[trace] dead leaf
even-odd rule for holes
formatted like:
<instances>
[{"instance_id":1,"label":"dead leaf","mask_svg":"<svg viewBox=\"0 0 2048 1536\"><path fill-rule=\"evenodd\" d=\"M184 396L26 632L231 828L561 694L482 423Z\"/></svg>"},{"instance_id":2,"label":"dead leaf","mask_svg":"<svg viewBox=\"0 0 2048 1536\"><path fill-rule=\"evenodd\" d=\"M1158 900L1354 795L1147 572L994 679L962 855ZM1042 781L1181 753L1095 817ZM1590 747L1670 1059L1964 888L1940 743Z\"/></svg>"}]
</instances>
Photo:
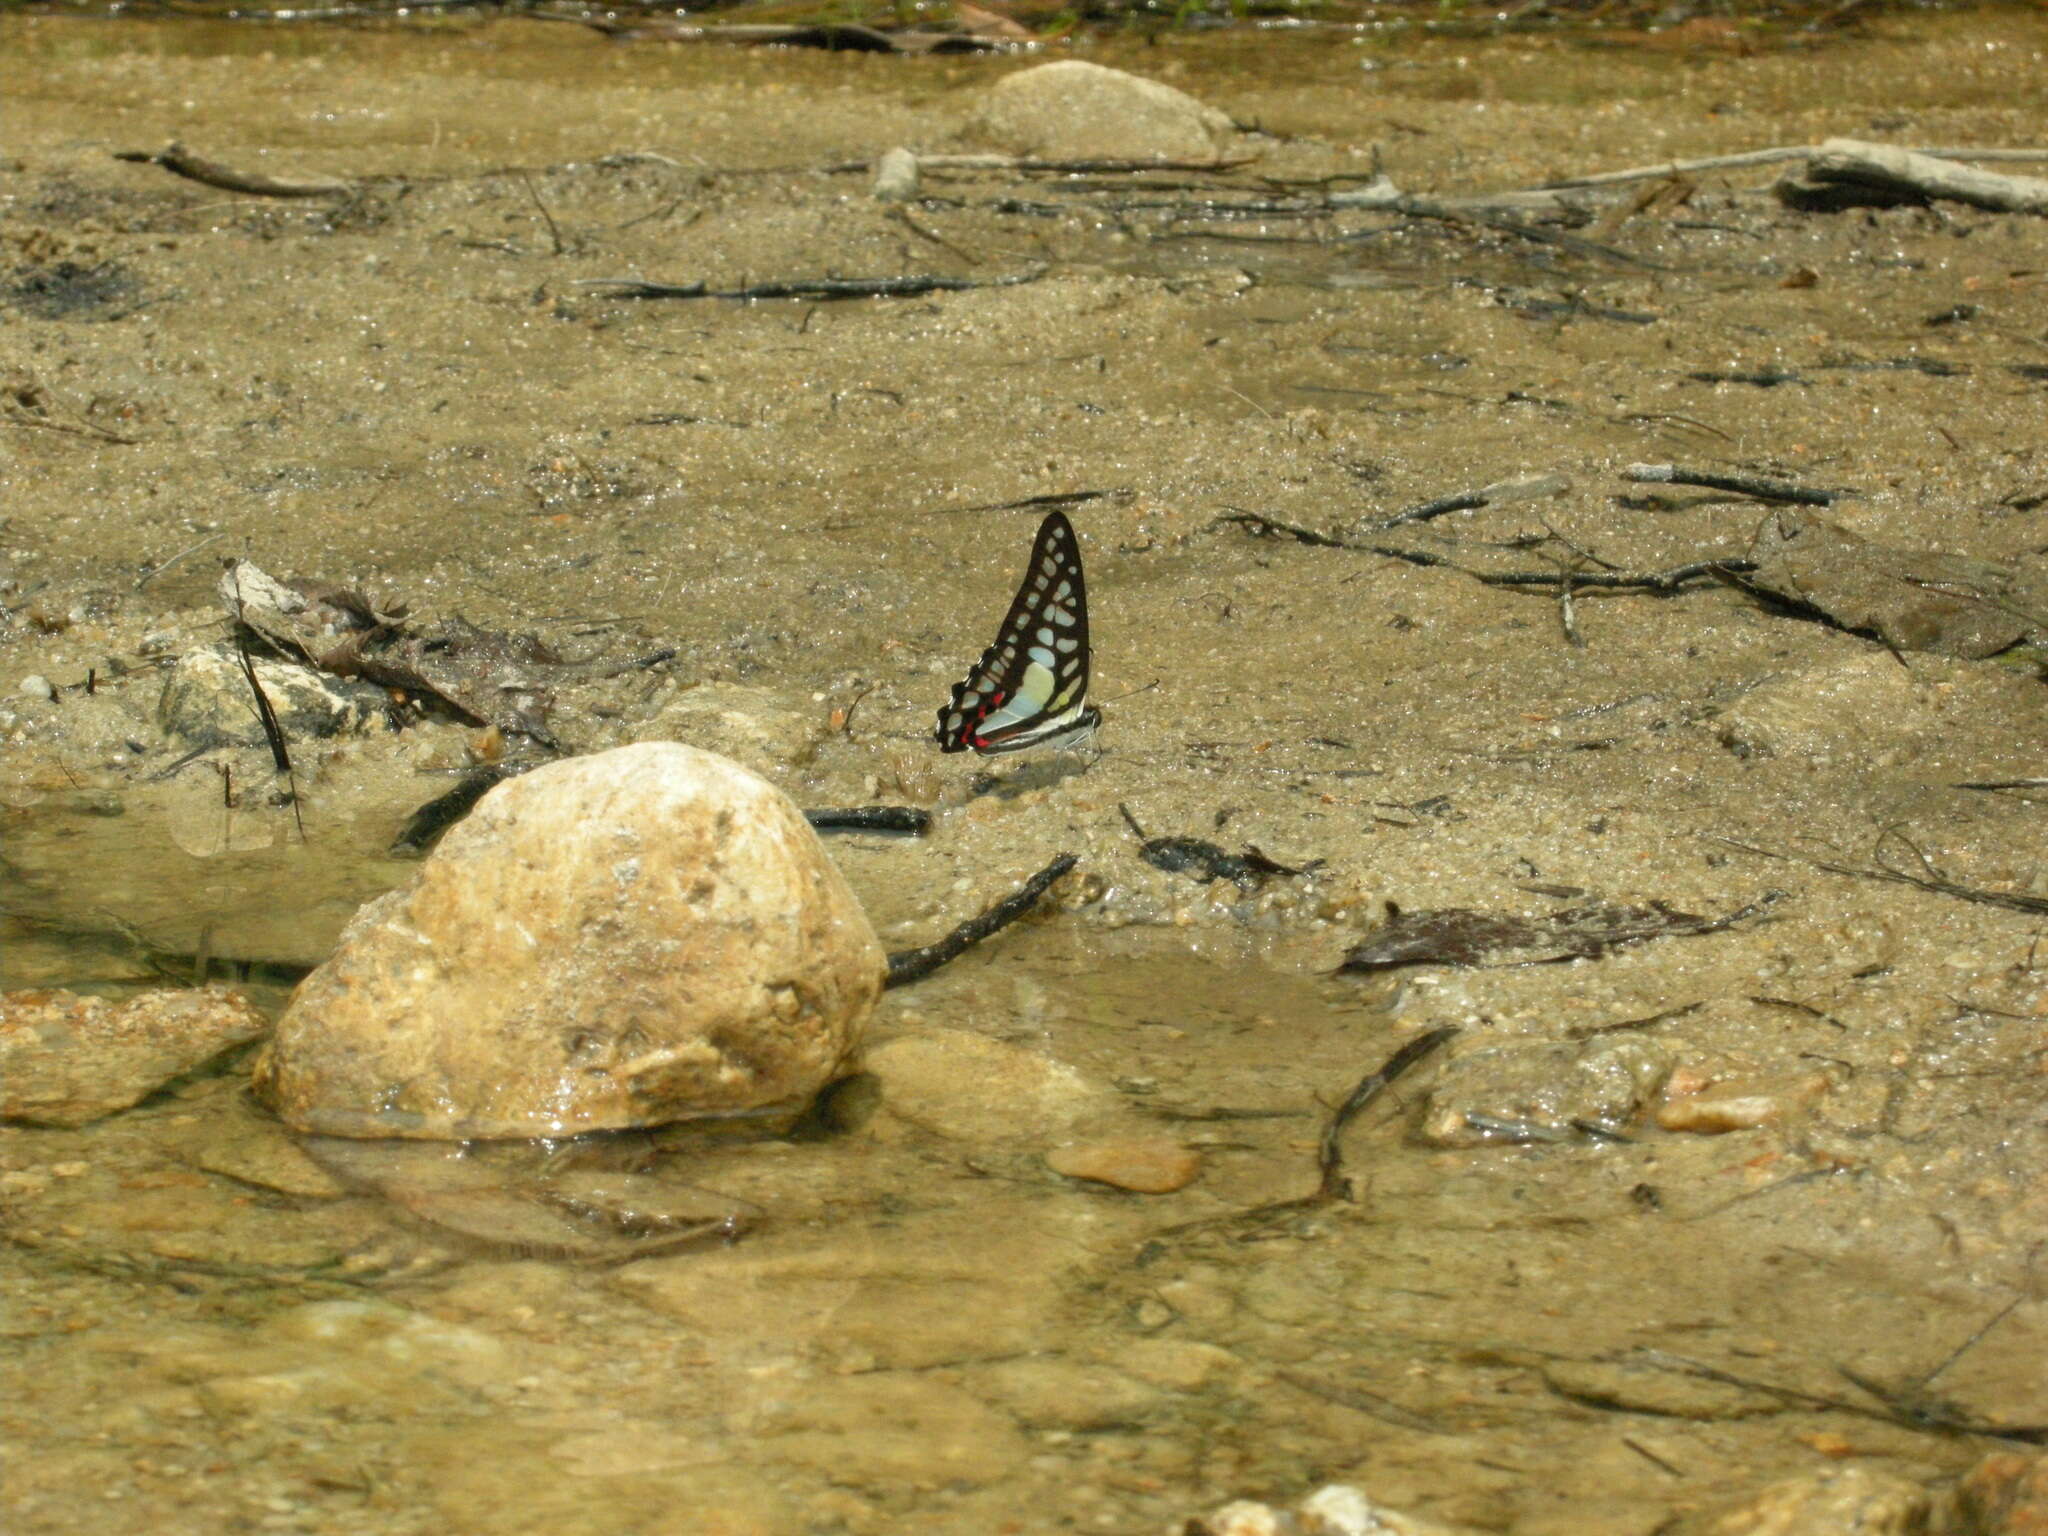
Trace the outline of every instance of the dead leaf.
<instances>
[{"instance_id":1,"label":"dead leaf","mask_svg":"<svg viewBox=\"0 0 2048 1536\"><path fill-rule=\"evenodd\" d=\"M1415 964L1494 966L1532 964L1596 957L1618 947L1664 937L1698 935L1722 931L1772 905L1783 893L1774 892L1723 917L1709 918L1674 910L1659 902L1637 907L1592 902L1536 917L1483 913L1461 908L1394 914L1374 935L1352 949L1338 969L1353 974L1377 972Z\"/></svg>"},{"instance_id":2,"label":"dead leaf","mask_svg":"<svg viewBox=\"0 0 2048 1536\"><path fill-rule=\"evenodd\" d=\"M1744 584L1819 613L1845 629L1874 633L1891 649L1924 651L1970 660L1988 657L2048 628L2048 590L2031 577L2005 566L1946 552L1880 544L1792 508L1776 509L1760 523L1750 552L1756 566Z\"/></svg>"}]
</instances>

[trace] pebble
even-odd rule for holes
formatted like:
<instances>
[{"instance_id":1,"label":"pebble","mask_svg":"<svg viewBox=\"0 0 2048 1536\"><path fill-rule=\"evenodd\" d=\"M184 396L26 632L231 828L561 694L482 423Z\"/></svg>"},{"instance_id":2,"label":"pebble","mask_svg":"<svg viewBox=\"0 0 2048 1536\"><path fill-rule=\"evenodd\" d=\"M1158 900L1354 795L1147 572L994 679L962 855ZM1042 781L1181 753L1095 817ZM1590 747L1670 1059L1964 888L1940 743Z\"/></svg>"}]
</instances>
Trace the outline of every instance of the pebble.
<instances>
[{"instance_id":1,"label":"pebble","mask_svg":"<svg viewBox=\"0 0 2048 1536\"><path fill-rule=\"evenodd\" d=\"M1350 1484L1329 1484L1304 1498L1288 1511L1252 1500L1234 1500L1185 1524L1185 1536L1459 1536L1464 1529L1394 1510L1374 1503L1366 1493Z\"/></svg>"},{"instance_id":2,"label":"pebble","mask_svg":"<svg viewBox=\"0 0 2048 1536\"><path fill-rule=\"evenodd\" d=\"M1202 1165L1199 1153L1168 1138L1128 1138L1074 1143L1051 1150L1045 1155L1048 1166L1067 1177L1096 1182L1136 1193L1163 1194L1181 1190L1198 1178Z\"/></svg>"},{"instance_id":3,"label":"pebble","mask_svg":"<svg viewBox=\"0 0 2048 1536\"><path fill-rule=\"evenodd\" d=\"M1657 1124L1666 1131L1719 1134L1780 1122L1818 1103L1830 1086L1825 1074L1814 1073L1787 1080L1732 1080L1712 1085L1699 1092L1671 1098L1660 1107L1656 1116Z\"/></svg>"},{"instance_id":4,"label":"pebble","mask_svg":"<svg viewBox=\"0 0 2048 1536\"><path fill-rule=\"evenodd\" d=\"M908 201L917 197L920 185L920 169L916 155L906 148L898 147L885 152L877 163L873 194L877 200L888 202Z\"/></svg>"},{"instance_id":5,"label":"pebble","mask_svg":"<svg viewBox=\"0 0 2048 1536\"><path fill-rule=\"evenodd\" d=\"M18 687L17 691L21 696L49 700L56 699L56 689L46 678L39 674L32 674L23 678Z\"/></svg>"}]
</instances>

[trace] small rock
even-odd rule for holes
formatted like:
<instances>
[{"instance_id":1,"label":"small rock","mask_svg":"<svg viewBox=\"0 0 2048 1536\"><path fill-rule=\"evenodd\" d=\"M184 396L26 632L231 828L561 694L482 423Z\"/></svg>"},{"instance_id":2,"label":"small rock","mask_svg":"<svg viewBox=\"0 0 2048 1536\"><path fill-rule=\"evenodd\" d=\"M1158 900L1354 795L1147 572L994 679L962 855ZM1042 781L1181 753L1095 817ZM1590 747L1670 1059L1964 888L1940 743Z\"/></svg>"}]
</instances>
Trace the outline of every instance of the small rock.
<instances>
[{"instance_id":1,"label":"small rock","mask_svg":"<svg viewBox=\"0 0 2048 1536\"><path fill-rule=\"evenodd\" d=\"M1165 84L1095 64L1068 60L1040 65L1003 77L990 90L968 130L971 136L1013 154L1063 159L1110 158L1210 160L1222 156L1236 135L1228 116Z\"/></svg>"},{"instance_id":2,"label":"small rock","mask_svg":"<svg viewBox=\"0 0 2048 1536\"><path fill-rule=\"evenodd\" d=\"M1128 1138L1077 1143L1056 1148L1045 1155L1048 1166L1067 1177L1092 1181L1134 1192L1152 1194L1170 1193L1186 1187L1201 1173L1200 1154L1168 1138Z\"/></svg>"},{"instance_id":3,"label":"small rock","mask_svg":"<svg viewBox=\"0 0 2048 1536\"><path fill-rule=\"evenodd\" d=\"M232 1115L203 1140L192 1159L197 1168L246 1184L301 1198L334 1199L347 1195L349 1188L310 1157L274 1120L252 1107Z\"/></svg>"},{"instance_id":4,"label":"small rock","mask_svg":"<svg viewBox=\"0 0 2048 1536\"><path fill-rule=\"evenodd\" d=\"M157 724L166 734L193 746L260 745L267 739L241 659L231 648L212 647L187 651L168 674L157 707ZM288 741L295 738L364 734L387 727L389 700L382 688L334 679L301 665L254 659L255 673Z\"/></svg>"},{"instance_id":5,"label":"small rock","mask_svg":"<svg viewBox=\"0 0 2048 1536\"><path fill-rule=\"evenodd\" d=\"M1965 1529L1975 1536L2041 1536L2048 1531L2048 1456L1996 1451L1984 1457L1963 1478L1955 1494Z\"/></svg>"},{"instance_id":6,"label":"small rock","mask_svg":"<svg viewBox=\"0 0 2048 1536\"><path fill-rule=\"evenodd\" d=\"M1265 1504L1248 1500L1234 1500L1201 1517L1189 1520L1184 1529L1187 1536L1289 1536L1293 1521L1284 1520L1282 1513Z\"/></svg>"},{"instance_id":7,"label":"small rock","mask_svg":"<svg viewBox=\"0 0 2048 1536\"><path fill-rule=\"evenodd\" d=\"M1586 1124L1617 1132L1636 1122L1669 1073L1669 1055L1654 1042L1631 1038L1584 1041L1512 1042L1468 1050L1445 1064L1425 1112L1421 1134L1426 1141L1446 1147L1573 1139Z\"/></svg>"},{"instance_id":8,"label":"small rock","mask_svg":"<svg viewBox=\"0 0 2048 1536\"><path fill-rule=\"evenodd\" d=\"M872 194L878 201L895 202L914 200L918 195L920 184L920 169L916 155L907 148L898 147L885 152L878 160Z\"/></svg>"},{"instance_id":9,"label":"small rock","mask_svg":"<svg viewBox=\"0 0 2048 1536\"><path fill-rule=\"evenodd\" d=\"M1350 1485L1330 1483L1304 1499L1290 1512L1251 1500L1236 1500L1186 1523L1184 1536L1463 1536L1464 1529L1376 1505L1364 1492Z\"/></svg>"},{"instance_id":10,"label":"small rock","mask_svg":"<svg viewBox=\"0 0 2048 1536\"><path fill-rule=\"evenodd\" d=\"M21 696L49 701L56 699L56 689L47 679L39 674L32 674L23 678L18 687L17 691Z\"/></svg>"},{"instance_id":11,"label":"small rock","mask_svg":"<svg viewBox=\"0 0 2048 1536\"><path fill-rule=\"evenodd\" d=\"M268 1021L239 994L218 986L201 989L150 992L120 1003L61 991L25 991L0 995L0 1118L50 1126L77 1127L132 1106L165 1083L268 1031Z\"/></svg>"},{"instance_id":12,"label":"small rock","mask_svg":"<svg viewBox=\"0 0 2048 1536\"><path fill-rule=\"evenodd\" d=\"M651 742L544 766L493 788L400 889L367 904L344 931L337 952L300 984L255 1070L257 1092L296 1130L322 1135L454 1139L558 1136L708 1117L795 1112L841 1070L879 993L887 960L856 900L794 804L740 765L685 746Z\"/></svg>"},{"instance_id":13,"label":"small rock","mask_svg":"<svg viewBox=\"0 0 2048 1536\"><path fill-rule=\"evenodd\" d=\"M1706 1528L1713 1536L1920 1536L1925 1530L1931 1502L1926 1488L1897 1476L1853 1466L1817 1472L1773 1484L1738 1507L1723 1514Z\"/></svg>"},{"instance_id":14,"label":"small rock","mask_svg":"<svg viewBox=\"0 0 2048 1536\"><path fill-rule=\"evenodd\" d=\"M1345 1484L1328 1484L1300 1502L1297 1508L1301 1536L1455 1536L1456 1529L1441 1523L1388 1508L1373 1502L1361 1489Z\"/></svg>"},{"instance_id":15,"label":"small rock","mask_svg":"<svg viewBox=\"0 0 2048 1536\"><path fill-rule=\"evenodd\" d=\"M1118 1109L1116 1095L1085 1078L1079 1071L1042 1053L963 1031L940 1030L891 1040L867 1052L865 1068L881 1080L884 1107L892 1116L949 1139L985 1144L1025 1140L1041 1143L1070 1130L1078 1121Z\"/></svg>"},{"instance_id":16,"label":"small rock","mask_svg":"<svg viewBox=\"0 0 2048 1536\"><path fill-rule=\"evenodd\" d=\"M1697 1093L1671 1098L1658 1109L1656 1120L1661 1129L1677 1132L1718 1134L1780 1122L1814 1106L1828 1091L1829 1081L1824 1074L1815 1073L1788 1080L1734 1080L1717 1083Z\"/></svg>"}]
</instances>

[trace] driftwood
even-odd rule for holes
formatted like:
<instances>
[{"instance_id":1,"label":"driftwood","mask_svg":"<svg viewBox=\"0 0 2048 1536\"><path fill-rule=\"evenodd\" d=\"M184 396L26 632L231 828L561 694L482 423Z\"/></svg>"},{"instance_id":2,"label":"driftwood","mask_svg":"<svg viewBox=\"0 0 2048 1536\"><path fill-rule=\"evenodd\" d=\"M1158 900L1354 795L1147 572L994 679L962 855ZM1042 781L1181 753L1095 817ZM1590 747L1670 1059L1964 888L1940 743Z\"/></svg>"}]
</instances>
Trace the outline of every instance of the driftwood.
<instances>
[{"instance_id":1,"label":"driftwood","mask_svg":"<svg viewBox=\"0 0 2048 1536\"><path fill-rule=\"evenodd\" d=\"M2048 179L1990 172L1914 151L1849 139L1830 139L1809 154L1802 173L1787 175L1774 189L1781 200L1796 208L1817 209L1936 200L1958 201L1991 211L2048 214Z\"/></svg>"},{"instance_id":2,"label":"driftwood","mask_svg":"<svg viewBox=\"0 0 2048 1536\"><path fill-rule=\"evenodd\" d=\"M1778 146L1752 151L1674 161L1576 177L1562 178L1541 184L1536 190L1562 190L1600 188L1641 181L1674 178L1703 171L1724 170L1808 160L1824 152L1829 145ZM1908 149L1897 151L1930 159L2023 162L2048 161L2048 149L1989 149L1963 146ZM1852 143L1857 141L1837 140L1828 143Z\"/></svg>"},{"instance_id":3,"label":"driftwood","mask_svg":"<svg viewBox=\"0 0 2048 1536\"><path fill-rule=\"evenodd\" d=\"M356 190L354 183L329 180L293 180L237 170L194 154L175 141L158 151L116 151L113 157L124 162L154 164L178 176L222 190L256 196L287 198L311 198L347 196Z\"/></svg>"},{"instance_id":4,"label":"driftwood","mask_svg":"<svg viewBox=\"0 0 2048 1536\"><path fill-rule=\"evenodd\" d=\"M1669 464L1632 464L1623 471L1623 478L1638 483L1665 483L1723 490L1765 500L1827 507L1848 492L1807 488L1767 478L1691 469Z\"/></svg>"}]
</instances>

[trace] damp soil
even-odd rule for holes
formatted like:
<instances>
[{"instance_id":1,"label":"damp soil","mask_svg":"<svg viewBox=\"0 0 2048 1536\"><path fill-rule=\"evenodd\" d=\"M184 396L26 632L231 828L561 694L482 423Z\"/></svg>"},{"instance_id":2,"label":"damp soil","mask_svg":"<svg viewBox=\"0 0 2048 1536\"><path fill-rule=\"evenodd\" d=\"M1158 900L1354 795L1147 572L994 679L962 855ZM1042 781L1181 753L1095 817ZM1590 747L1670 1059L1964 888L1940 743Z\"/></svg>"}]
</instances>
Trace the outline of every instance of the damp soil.
<instances>
[{"instance_id":1,"label":"damp soil","mask_svg":"<svg viewBox=\"0 0 2048 1536\"><path fill-rule=\"evenodd\" d=\"M1064 850L1082 861L1043 914L882 1005L876 1043L971 1032L1076 1074L1204 1159L1190 1188L1150 1197L1060 1177L1032 1118L847 1114L826 1134L395 1153L292 1143L225 1068L78 1131L0 1126L1 1419L11 1531L275 1530L722 1531L1160 1531L1235 1495L1287 1502L1330 1479L1435 1520L1520 1533L1688 1531L1774 1482L1853 1465L1937 1495L1980 1456L2041 1426L2048 1134L2039 790L1959 788L2036 777L2048 711L2033 662L1898 649L1709 573L1673 591L1485 585L1471 571L1650 571L1743 557L1771 507L1732 493L1624 480L1644 460L1849 490L1824 516L1867 540L2034 569L2048 540L2048 287L2041 220L1957 206L1793 213L1768 194L1773 168L1704 173L1557 241L1424 217L1217 211L1371 176L1437 197L1842 135L1929 146L2041 143L2039 18L1999 9L1802 32L1174 31L1084 39L1081 53L1182 86L1249 126L1250 164L1217 174L931 173L917 203L875 202L868 164L891 146L953 150L981 92L1026 61L628 45L541 20L349 28L0 16L11 132L0 174L1 982L115 990L227 968L272 1007L360 901L407 876L387 851L407 813L501 743L405 704L367 733L295 743L301 834L260 746L194 755L157 723L165 667L225 632L214 588L223 555L546 641L592 670L558 692L550 729L568 751L678 733L749 760L806 805L926 805L931 836L831 843L891 946L922 943ZM987 764L937 754L932 717L1003 611L1046 497L1081 497L1101 752ZM1392 908L1522 915L1659 902L1712 923L1565 963L1333 972ZM710 284L910 274L1028 283L867 301L620 299L597 278ZM1331 1107L1405 1039L1444 1025L1459 1037L1345 1133L1352 1198L1306 1204ZM173 141L245 171L354 182L345 198L247 198L113 157ZM1304 868L1247 882L1147 864L1131 824ZM574 1187L616 1230L554 1244L504 1214ZM1373 534L1368 525L1439 497L1541 475L1549 492ZM1435 565L1271 534L1273 523L1429 553ZM1764 1112L1670 1113L1718 1083Z\"/></svg>"}]
</instances>

